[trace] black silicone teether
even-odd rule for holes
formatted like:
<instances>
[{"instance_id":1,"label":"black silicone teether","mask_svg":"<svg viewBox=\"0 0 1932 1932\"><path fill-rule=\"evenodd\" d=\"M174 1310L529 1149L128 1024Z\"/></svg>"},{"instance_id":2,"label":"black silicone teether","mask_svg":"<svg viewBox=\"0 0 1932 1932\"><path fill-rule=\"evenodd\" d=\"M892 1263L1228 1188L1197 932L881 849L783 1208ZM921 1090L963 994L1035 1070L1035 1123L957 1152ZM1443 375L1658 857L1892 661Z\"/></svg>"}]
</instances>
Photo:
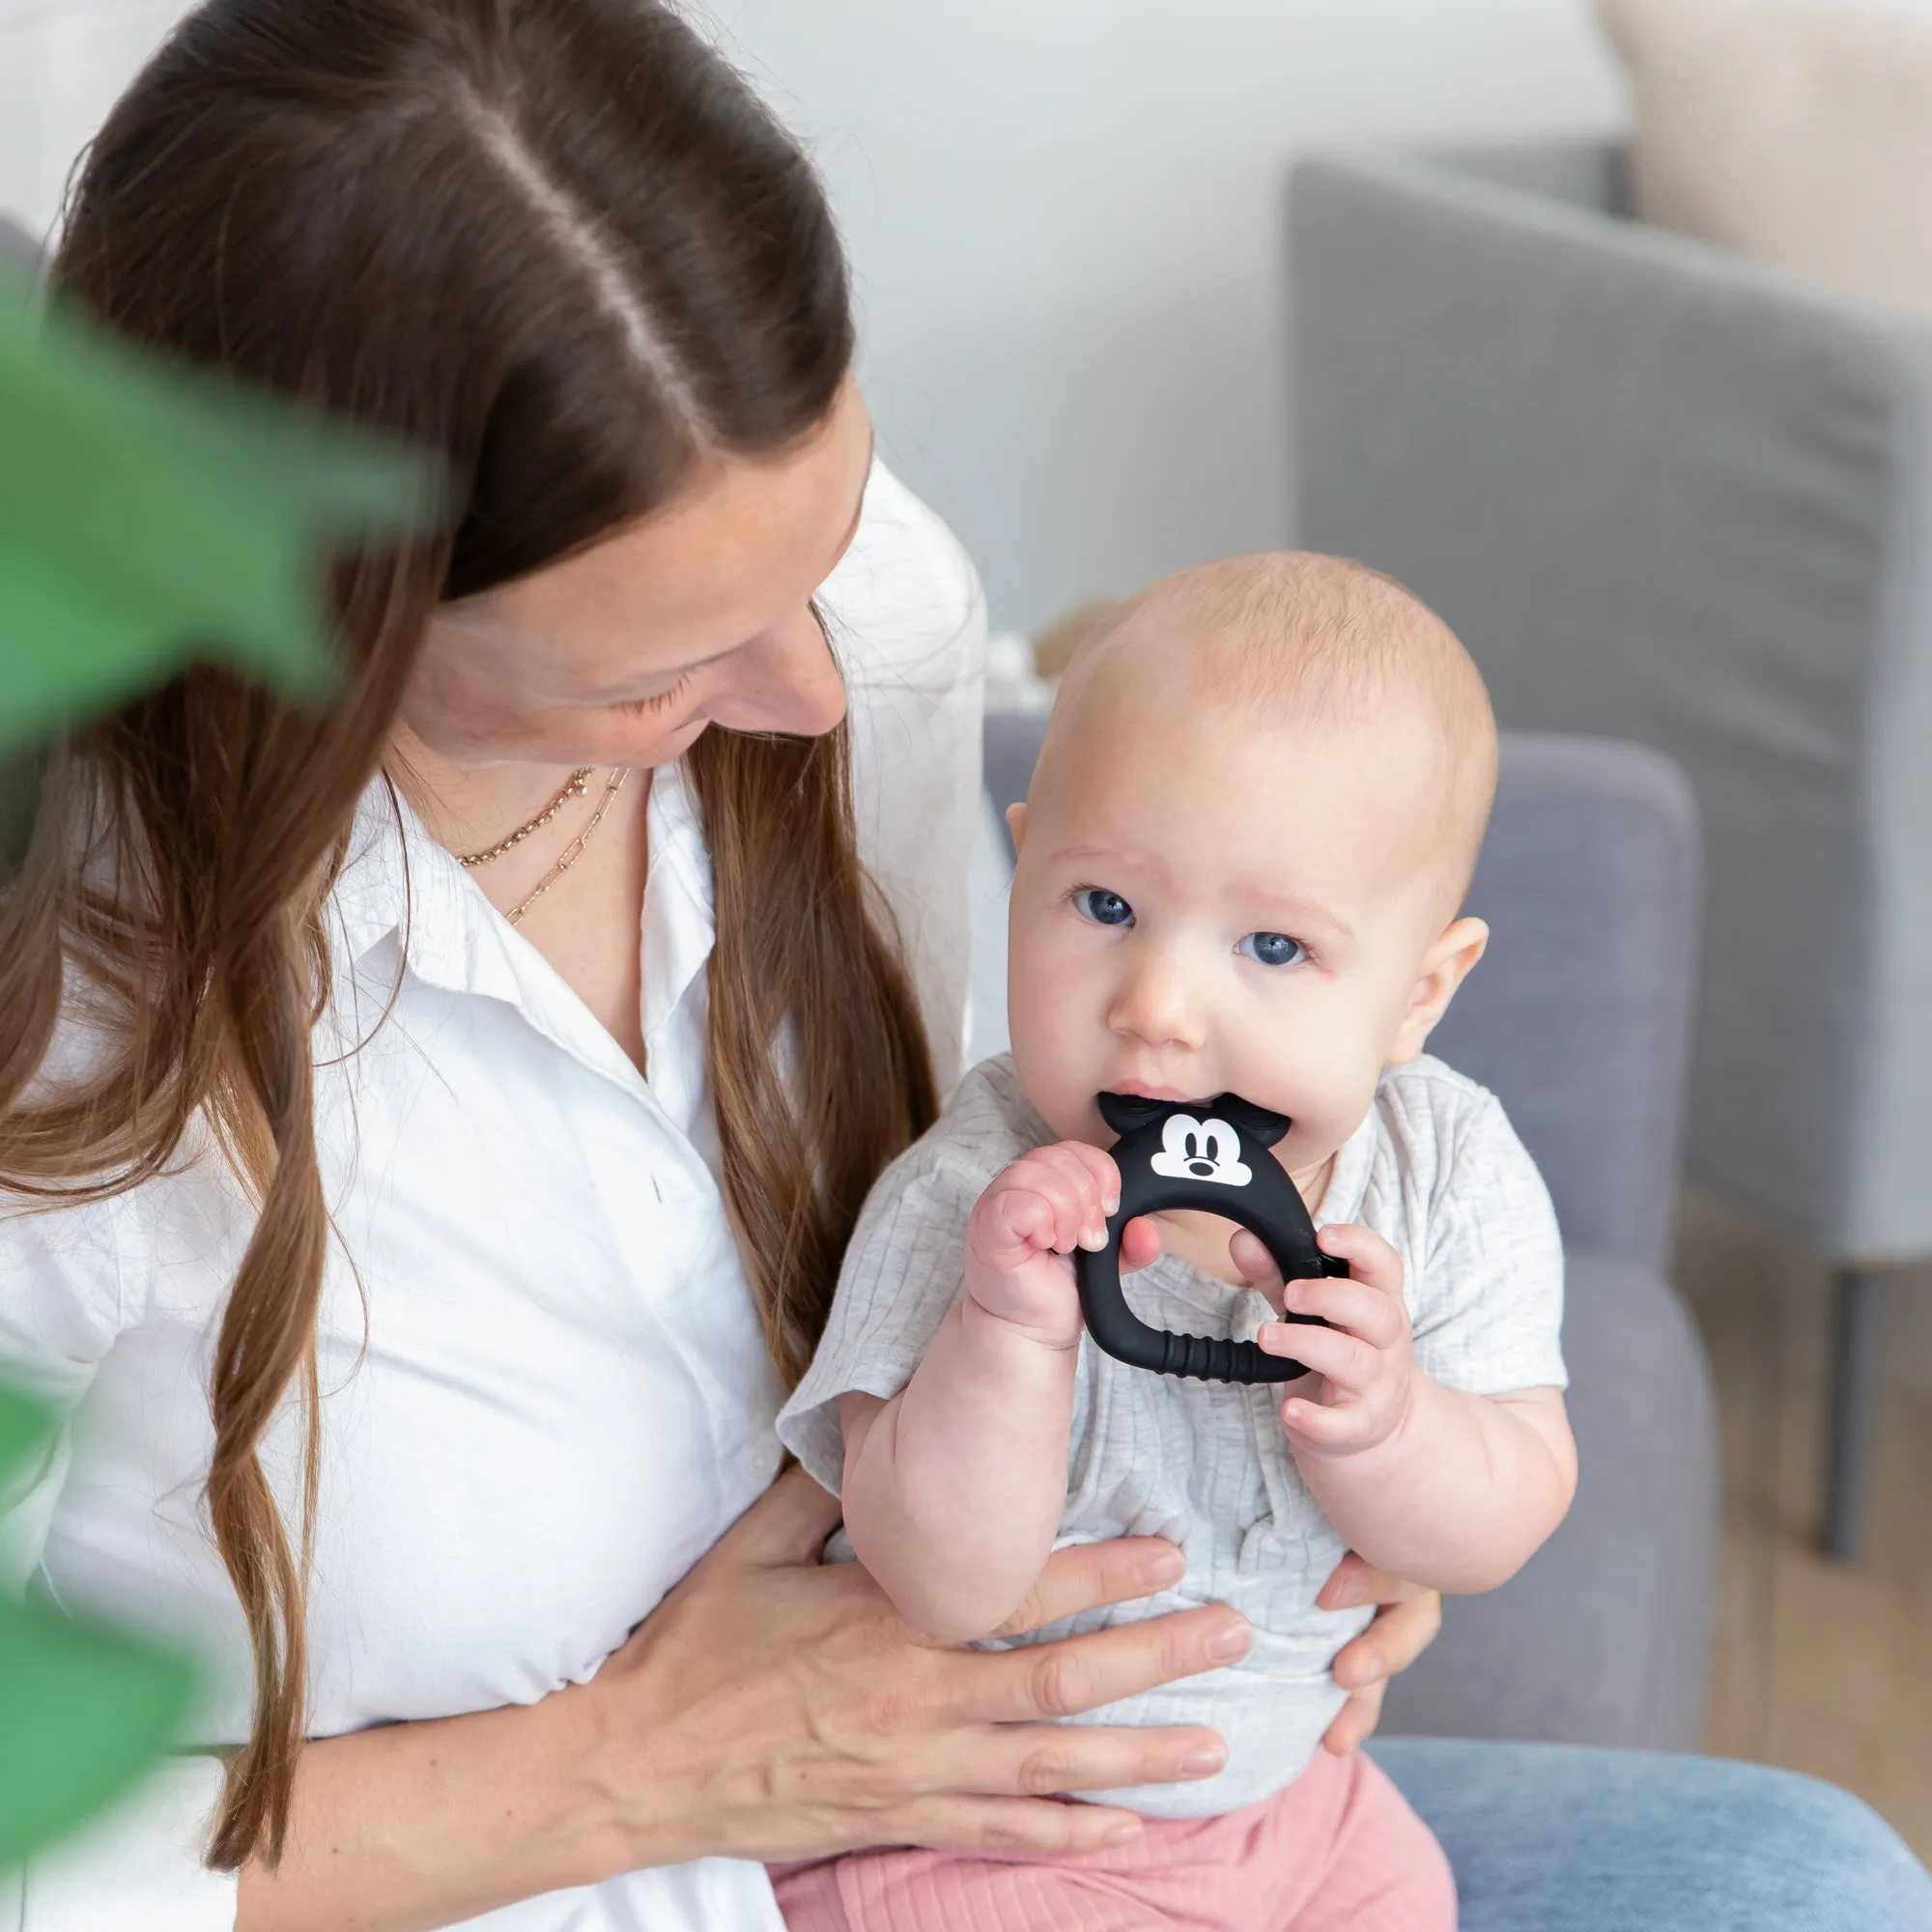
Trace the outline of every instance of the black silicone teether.
<instances>
[{"instance_id":1,"label":"black silicone teether","mask_svg":"<svg viewBox=\"0 0 1932 1932\"><path fill-rule=\"evenodd\" d=\"M1268 1151L1289 1130L1290 1120L1227 1093L1209 1101L1173 1102L1104 1092L1096 1097L1103 1118L1121 1136L1111 1151L1121 1173L1121 1204L1107 1224L1108 1244L1102 1251L1076 1250L1076 1278L1087 1326L1098 1348L1129 1365L1163 1374L1239 1383L1288 1382L1307 1373L1302 1363L1264 1352L1255 1343L1168 1332L1144 1323L1125 1303L1120 1270L1122 1230L1135 1216L1167 1208L1197 1208L1234 1220L1264 1242L1286 1281L1348 1274L1347 1263L1322 1253L1302 1198L1285 1170ZM1290 1315L1285 1320L1323 1325L1316 1317Z\"/></svg>"}]
</instances>

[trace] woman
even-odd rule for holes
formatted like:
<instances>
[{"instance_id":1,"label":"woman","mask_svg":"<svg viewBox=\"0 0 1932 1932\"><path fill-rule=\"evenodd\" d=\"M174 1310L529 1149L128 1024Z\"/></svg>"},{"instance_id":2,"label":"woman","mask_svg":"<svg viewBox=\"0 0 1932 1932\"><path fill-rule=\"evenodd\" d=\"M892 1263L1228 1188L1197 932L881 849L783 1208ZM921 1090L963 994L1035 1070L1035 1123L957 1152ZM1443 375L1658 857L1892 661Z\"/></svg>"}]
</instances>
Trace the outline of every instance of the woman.
<instances>
[{"instance_id":1,"label":"woman","mask_svg":"<svg viewBox=\"0 0 1932 1932\"><path fill-rule=\"evenodd\" d=\"M1212 1734L1059 1729L1040 1721L1240 1654L1239 1620L1215 1608L1015 1656L940 1652L895 1623L862 1572L812 1566L834 1511L798 1474L778 1477L769 1418L816 1334L845 1236L870 1178L929 1119L957 1037L958 885L975 764L977 593L956 549L871 461L838 245L810 171L729 71L649 0L220 0L188 20L109 120L78 183L55 283L124 334L295 393L446 455L455 512L442 539L344 562L334 580L349 665L340 701L313 716L198 670L57 749L28 859L0 907L0 1180L26 1208L0 1223L0 1359L78 1411L71 1452L13 1505L8 1530L55 1595L180 1631L213 1665L197 1734L224 1752L187 1759L104 1838L25 1880L24 1927L298 1927L775 1928L759 1863L887 1839L1086 1846L1135 1823L1037 1794L1203 1775L1219 1763ZM1033 1621L1144 1592L1179 1560L1146 1542L1063 1554L1040 1580ZM1406 1598L1349 1660L1365 1685L1406 1662L1433 1630L1434 1603L1352 1569L1335 1588ZM1333 1742L1351 1745L1374 1719L1372 1688Z\"/></svg>"},{"instance_id":2,"label":"woman","mask_svg":"<svg viewBox=\"0 0 1932 1932\"><path fill-rule=\"evenodd\" d=\"M1187 1774L1215 1762L1214 1737L1007 1728L1237 1653L1239 1620L1216 1609L1037 1663L937 1653L894 1628L864 1578L805 1569L833 1516L794 1476L627 1641L634 1627L778 1473L770 1417L810 1350L867 1183L934 1112L933 1039L958 1038L959 891L977 766L977 592L953 545L871 462L840 253L812 176L733 75L666 12L629 0L238 0L191 17L108 122L78 185L54 282L124 333L302 395L447 456L459 509L445 539L344 565L336 586L353 669L329 714L296 713L210 670L184 677L63 750L0 934L0 1060L11 1071L0 1174L22 1196L84 1197L6 1228L6 1357L82 1411L79 1457L50 1507L42 1570L55 1593L175 1627L220 1664L201 1734L235 1752L191 1774L170 1878L244 1926L439 1924L562 1888L603 1890L511 1915L517 1924L775 1922L762 1870L701 1856L784 1857L897 1834L1083 1844L1133 1821L1022 1794ZM1063 1564L1043 1585L1038 1617L1137 1590L1173 1553L1140 1545ZM897 917L867 896L860 836Z\"/></svg>"}]
</instances>

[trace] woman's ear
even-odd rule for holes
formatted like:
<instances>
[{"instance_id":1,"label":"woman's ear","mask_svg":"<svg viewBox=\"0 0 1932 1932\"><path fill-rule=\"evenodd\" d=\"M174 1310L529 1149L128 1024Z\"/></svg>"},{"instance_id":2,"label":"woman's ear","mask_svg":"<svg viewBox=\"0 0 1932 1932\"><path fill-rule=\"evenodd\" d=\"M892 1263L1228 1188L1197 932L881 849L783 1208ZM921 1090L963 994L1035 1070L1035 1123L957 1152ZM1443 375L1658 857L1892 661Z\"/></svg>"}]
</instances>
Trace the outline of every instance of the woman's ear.
<instances>
[{"instance_id":1,"label":"woman's ear","mask_svg":"<svg viewBox=\"0 0 1932 1932\"><path fill-rule=\"evenodd\" d=\"M1414 1060L1423 1050L1431 1032L1442 1017L1462 982L1486 951L1490 934L1486 922L1472 918L1461 918L1452 923L1430 948L1424 958L1393 1047L1387 1057L1388 1064L1401 1065Z\"/></svg>"},{"instance_id":2,"label":"woman's ear","mask_svg":"<svg viewBox=\"0 0 1932 1932\"><path fill-rule=\"evenodd\" d=\"M1006 815L1006 824L1012 838L1016 857L1023 844L1026 814L1026 806L1024 801L1009 806Z\"/></svg>"}]
</instances>

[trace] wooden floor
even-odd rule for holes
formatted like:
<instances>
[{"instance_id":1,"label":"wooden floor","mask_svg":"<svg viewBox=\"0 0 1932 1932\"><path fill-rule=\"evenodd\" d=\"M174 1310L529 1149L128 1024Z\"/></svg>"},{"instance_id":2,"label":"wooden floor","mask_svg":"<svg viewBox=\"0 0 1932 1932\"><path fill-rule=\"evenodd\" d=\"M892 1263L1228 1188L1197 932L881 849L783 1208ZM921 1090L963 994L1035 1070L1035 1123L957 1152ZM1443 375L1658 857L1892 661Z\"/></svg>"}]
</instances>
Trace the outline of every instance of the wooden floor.
<instances>
[{"instance_id":1,"label":"wooden floor","mask_svg":"<svg viewBox=\"0 0 1932 1932\"><path fill-rule=\"evenodd\" d=\"M1710 1749L1820 1775L1863 1796L1932 1863L1932 1270L1893 1277L1885 1313L1885 1381L1878 1430L1868 1556L1859 1566L1837 1566L1815 1553L1830 1284L1827 1270L1694 1196L1686 1202L1680 1225L1678 1282L1695 1311L1711 1353L1722 1420L1725 1505Z\"/></svg>"}]
</instances>

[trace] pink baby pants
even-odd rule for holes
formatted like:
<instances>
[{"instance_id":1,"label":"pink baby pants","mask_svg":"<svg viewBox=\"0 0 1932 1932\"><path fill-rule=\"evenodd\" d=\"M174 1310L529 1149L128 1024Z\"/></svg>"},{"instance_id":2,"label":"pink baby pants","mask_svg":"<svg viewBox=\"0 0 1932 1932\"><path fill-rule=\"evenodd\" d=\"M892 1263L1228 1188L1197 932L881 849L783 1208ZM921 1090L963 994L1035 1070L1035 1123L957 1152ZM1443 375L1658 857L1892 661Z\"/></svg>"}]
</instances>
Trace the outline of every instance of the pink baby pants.
<instances>
[{"instance_id":1,"label":"pink baby pants","mask_svg":"<svg viewBox=\"0 0 1932 1932\"><path fill-rule=\"evenodd\" d=\"M1383 1773L1361 1752L1340 1759L1319 1749L1311 1766L1288 1788L1262 1804L1221 1817L1148 1821L1139 1845L1079 1856L889 1849L772 1870L789 1932L1455 1932L1457 1910L1453 1877L1439 1845Z\"/></svg>"}]
</instances>

